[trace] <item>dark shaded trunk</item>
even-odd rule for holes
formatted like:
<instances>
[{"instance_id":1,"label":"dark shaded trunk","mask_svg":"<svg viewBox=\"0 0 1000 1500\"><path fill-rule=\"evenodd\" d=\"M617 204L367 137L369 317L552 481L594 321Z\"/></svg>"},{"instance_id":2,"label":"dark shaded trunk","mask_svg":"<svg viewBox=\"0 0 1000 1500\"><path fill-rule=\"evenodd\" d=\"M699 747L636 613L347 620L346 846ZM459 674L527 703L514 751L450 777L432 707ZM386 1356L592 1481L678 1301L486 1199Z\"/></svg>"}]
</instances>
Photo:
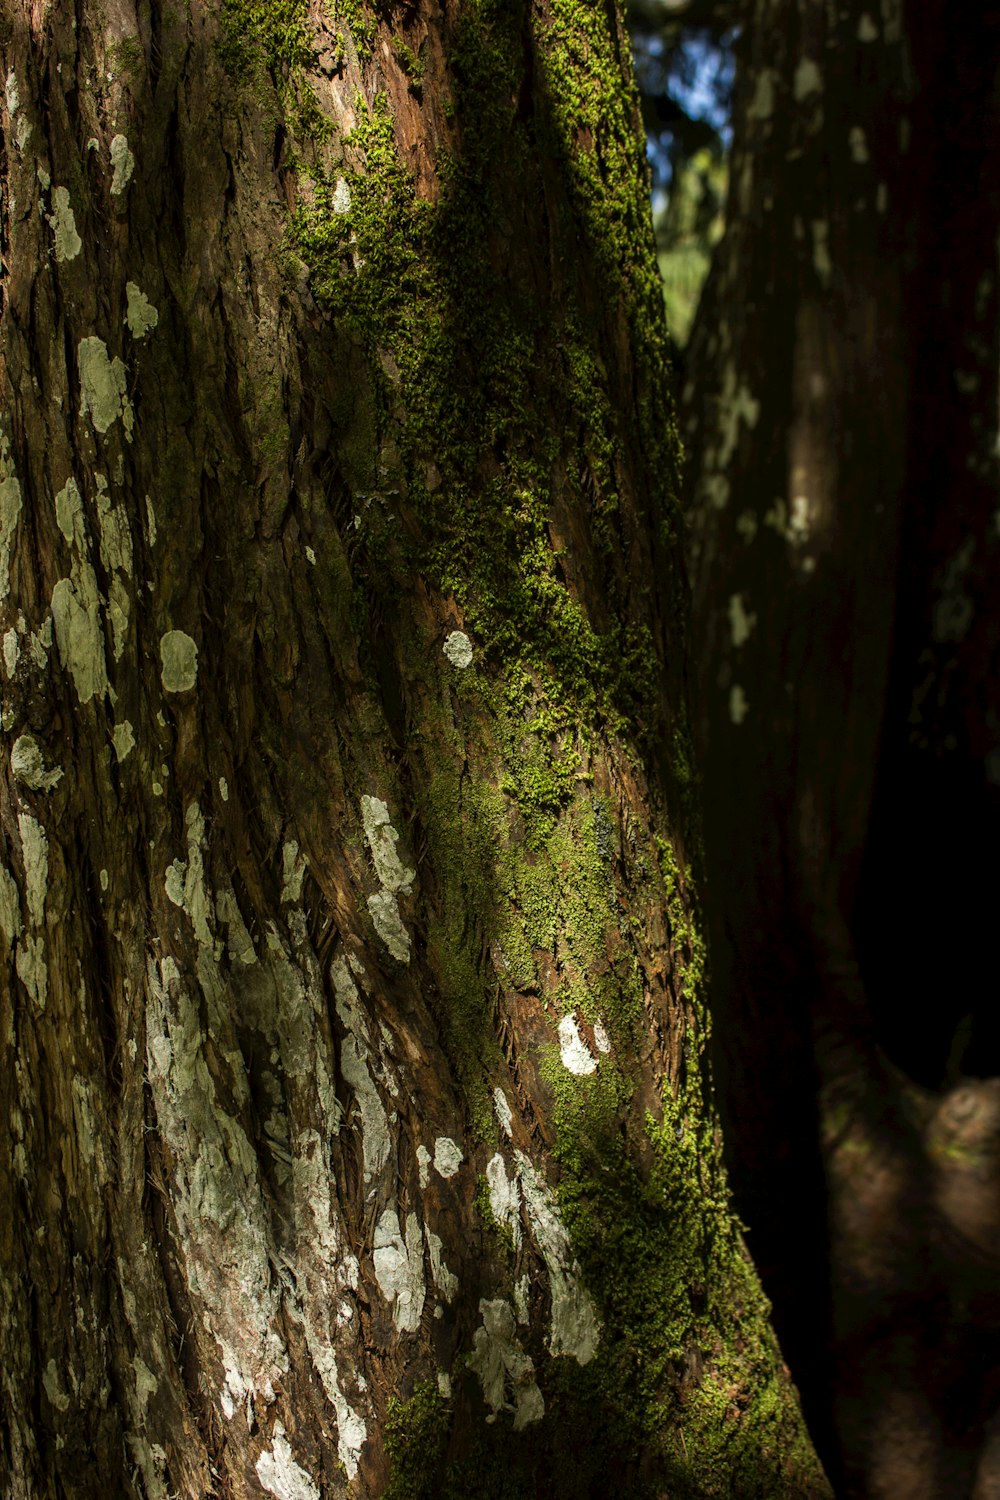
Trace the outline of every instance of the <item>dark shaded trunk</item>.
<instances>
[{"instance_id":1,"label":"dark shaded trunk","mask_svg":"<svg viewBox=\"0 0 1000 1500\"><path fill-rule=\"evenodd\" d=\"M939 912L971 928L994 886L970 870L998 815L989 757L1000 725L993 710L997 614L987 580L996 527L997 23L984 11L957 32L945 7L805 5L754 6L742 36L727 224L689 349L683 416L690 450L696 657L700 674L698 746L705 764L706 838L720 1081L737 1199L823 1454L841 1450L849 1492L907 1496L969 1493L994 1406L996 1248L988 1242L997 1182L993 1086L958 1083L938 1100L916 1086L945 1082L947 1057L982 1075L995 1067L989 1009L966 997L989 927L970 939L955 1001L946 991L955 946L937 924ZM962 1016L983 1045L957 1053L950 1040ZM955 1166L960 1116L970 1157ZM931 999L930 1041L915 1012ZM829 1191L832 1267L828 1267L825 1175ZM978 1484L995 1484L987 1455ZM949 855L971 872L951 878ZM817 1355L833 1341L832 1367Z\"/></svg>"}]
</instances>

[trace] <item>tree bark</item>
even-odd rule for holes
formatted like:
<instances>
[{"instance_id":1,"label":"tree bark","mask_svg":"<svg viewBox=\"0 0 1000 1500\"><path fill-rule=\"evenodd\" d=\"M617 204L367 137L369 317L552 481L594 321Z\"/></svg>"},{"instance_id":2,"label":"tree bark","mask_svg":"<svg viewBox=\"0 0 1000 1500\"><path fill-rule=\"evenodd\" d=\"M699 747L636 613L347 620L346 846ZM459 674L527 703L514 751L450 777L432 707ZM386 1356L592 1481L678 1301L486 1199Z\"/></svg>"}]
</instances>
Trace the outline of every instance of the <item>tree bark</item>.
<instances>
[{"instance_id":1,"label":"tree bark","mask_svg":"<svg viewBox=\"0 0 1000 1500\"><path fill-rule=\"evenodd\" d=\"M703 960L691 867L696 841L685 709L686 612L664 347L635 97L620 17L576 2L383 9L227 0L214 4L9 5L3 23L0 578L5 676L0 924L11 960L0 981L1 1107L12 1150L0 1160L1 1489L10 1496L355 1496L828 1495L728 1201L707 1079Z\"/></svg>"},{"instance_id":2,"label":"tree bark","mask_svg":"<svg viewBox=\"0 0 1000 1500\"><path fill-rule=\"evenodd\" d=\"M983 904L971 854L1000 814L988 760L996 729L995 598L985 581L996 501L996 309L998 24L988 11L958 31L944 6L789 3L752 6L741 37L727 223L688 350L682 418L688 449L699 717L695 739L705 774L707 883L719 1076L736 1199L822 1454L832 1463L839 1449L845 1493L903 1498L992 1493L996 1480L997 1254L983 1225L994 1220L998 1173L995 1084L960 1081L944 1064L962 1012L995 1037L987 1006L968 996L987 935L971 936L953 993L954 946L934 929L941 909L970 921ZM951 1085L936 1098L892 1065L909 1068L919 1084ZM976 1070L997 1071L995 1046ZM816 1355L832 1343L832 1367Z\"/></svg>"}]
</instances>

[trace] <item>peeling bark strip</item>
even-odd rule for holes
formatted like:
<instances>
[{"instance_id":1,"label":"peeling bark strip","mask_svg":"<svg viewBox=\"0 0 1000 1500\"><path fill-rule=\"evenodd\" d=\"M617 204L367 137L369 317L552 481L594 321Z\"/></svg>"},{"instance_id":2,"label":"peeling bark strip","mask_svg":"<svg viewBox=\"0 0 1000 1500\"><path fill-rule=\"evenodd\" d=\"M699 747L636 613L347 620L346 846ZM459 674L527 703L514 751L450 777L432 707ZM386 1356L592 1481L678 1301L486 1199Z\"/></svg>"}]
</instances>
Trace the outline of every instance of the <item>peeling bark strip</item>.
<instances>
[{"instance_id":1,"label":"peeling bark strip","mask_svg":"<svg viewBox=\"0 0 1000 1500\"><path fill-rule=\"evenodd\" d=\"M0 979L0 1111L12 1148L0 1156L0 1489L6 1496L248 1497L607 1494L827 1495L728 1204L704 1068L703 954L685 856L692 828L684 705L684 617L661 316L634 96L620 22L577 0L370 13L359 4L9 5L0 24L0 587L4 747L0 929L10 959Z\"/></svg>"}]
</instances>

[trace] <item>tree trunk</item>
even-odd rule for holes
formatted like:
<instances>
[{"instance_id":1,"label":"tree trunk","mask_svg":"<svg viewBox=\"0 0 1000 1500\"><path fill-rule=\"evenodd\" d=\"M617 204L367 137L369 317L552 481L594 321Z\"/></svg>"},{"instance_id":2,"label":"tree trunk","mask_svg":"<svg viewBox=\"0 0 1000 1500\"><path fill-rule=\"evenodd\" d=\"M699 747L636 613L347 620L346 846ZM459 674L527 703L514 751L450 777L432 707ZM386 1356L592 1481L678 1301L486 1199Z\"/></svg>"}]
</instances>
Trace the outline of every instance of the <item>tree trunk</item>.
<instances>
[{"instance_id":1,"label":"tree trunk","mask_svg":"<svg viewBox=\"0 0 1000 1500\"><path fill-rule=\"evenodd\" d=\"M828 1495L728 1202L707 1078L702 946L690 866L696 841L684 699L687 634L664 345L633 85L620 18L575 0L368 12L357 3L9 5L0 35L4 71L0 491L5 736L0 924L12 961L2 980L2 1108L12 1148L0 1161L1 1488L6 1496L357 1496Z\"/></svg>"},{"instance_id":2,"label":"tree trunk","mask_svg":"<svg viewBox=\"0 0 1000 1500\"><path fill-rule=\"evenodd\" d=\"M983 970L989 923L957 961L942 911L967 927L996 886L972 857L991 859L1000 810L989 758L997 733L995 564L997 347L995 253L1000 214L997 96L1000 28L989 6L959 29L945 5L757 3L741 36L726 237L717 254L688 353L683 419L688 449L700 721L695 736L705 773L707 884L719 1072L736 1197L821 1453L841 1455L845 1493L903 1499L995 1493L1000 1311L997 1305L997 1086L960 1082L944 1067L957 1023L996 1037L995 1007L968 995ZM937 1099L892 1066L910 1068L919 1084L952 1085ZM972 1071L999 1070L996 1045ZM817 1357L833 1335L833 1369Z\"/></svg>"}]
</instances>

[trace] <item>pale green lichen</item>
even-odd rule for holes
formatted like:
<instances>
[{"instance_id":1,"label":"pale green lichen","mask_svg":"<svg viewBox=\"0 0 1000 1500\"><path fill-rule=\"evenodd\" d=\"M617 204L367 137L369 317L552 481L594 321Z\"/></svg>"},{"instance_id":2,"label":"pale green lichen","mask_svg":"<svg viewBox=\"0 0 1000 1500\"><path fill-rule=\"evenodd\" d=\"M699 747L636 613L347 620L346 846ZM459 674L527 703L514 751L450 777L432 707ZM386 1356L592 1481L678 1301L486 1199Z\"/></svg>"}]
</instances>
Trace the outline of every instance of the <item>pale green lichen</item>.
<instances>
[{"instance_id":1,"label":"pale green lichen","mask_svg":"<svg viewBox=\"0 0 1000 1500\"><path fill-rule=\"evenodd\" d=\"M120 418L127 438L131 442L134 420L133 409L127 393L126 367L118 356L109 359L106 343L96 335L81 339L78 350L81 391L81 416L90 415L95 430L103 434Z\"/></svg>"},{"instance_id":2,"label":"pale green lichen","mask_svg":"<svg viewBox=\"0 0 1000 1500\"><path fill-rule=\"evenodd\" d=\"M10 591L10 557L13 540L22 505L20 484L15 473L11 456L9 440L4 432L0 429L0 599L6 598Z\"/></svg>"},{"instance_id":3,"label":"pale green lichen","mask_svg":"<svg viewBox=\"0 0 1000 1500\"><path fill-rule=\"evenodd\" d=\"M181 693L190 691L196 686L198 647L193 638L183 631L175 629L164 633L160 641L161 669L161 680L164 690L171 693Z\"/></svg>"},{"instance_id":4,"label":"pale green lichen","mask_svg":"<svg viewBox=\"0 0 1000 1500\"><path fill-rule=\"evenodd\" d=\"M55 497L55 508L57 524L66 541L71 544L83 545L84 540L84 522L82 501L78 487L72 475Z\"/></svg>"},{"instance_id":5,"label":"pale green lichen","mask_svg":"<svg viewBox=\"0 0 1000 1500\"><path fill-rule=\"evenodd\" d=\"M4 865L0 864L0 930L4 937L8 950L20 936L23 928L20 906L20 897L17 885L9 871Z\"/></svg>"},{"instance_id":6,"label":"pale green lichen","mask_svg":"<svg viewBox=\"0 0 1000 1500\"><path fill-rule=\"evenodd\" d=\"M19 782L33 790L51 791L65 775L61 767L47 768L41 748L30 734L21 734L15 741L11 749L10 760L12 773Z\"/></svg>"},{"instance_id":7,"label":"pale green lichen","mask_svg":"<svg viewBox=\"0 0 1000 1500\"><path fill-rule=\"evenodd\" d=\"M469 667L473 660L473 652L471 643L468 636L463 631L454 631L449 634L444 643L443 650L444 654L453 665L463 669Z\"/></svg>"},{"instance_id":8,"label":"pale green lichen","mask_svg":"<svg viewBox=\"0 0 1000 1500\"><path fill-rule=\"evenodd\" d=\"M47 218L53 233L55 255L57 262L66 262L75 258L82 248L82 241L77 231L69 191L65 186L57 186L53 192L53 213Z\"/></svg>"},{"instance_id":9,"label":"pale green lichen","mask_svg":"<svg viewBox=\"0 0 1000 1500\"><path fill-rule=\"evenodd\" d=\"M408 889L415 877L415 871L405 866L397 854L398 833L391 823L388 807L384 801L376 797L362 796L361 801L362 821L378 878L383 888L394 892Z\"/></svg>"},{"instance_id":10,"label":"pale green lichen","mask_svg":"<svg viewBox=\"0 0 1000 1500\"><path fill-rule=\"evenodd\" d=\"M13 626L4 633L2 646L5 665L8 677L13 678L16 671L20 655L20 643L17 631Z\"/></svg>"},{"instance_id":11,"label":"pale green lichen","mask_svg":"<svg viewBox=\"0 0 1000 1500\"><path fill-rule=\"evenodd\" d=\"M113 196L121 196L125 191L132 177L134 166L134 157L128 145L127 137L117 133L112 139L110 145L110 155L113 172L112 182L110 191Z\"/></svg>"},{"instance_id":12,"label":"pale green lichen","mask_svg":"<svg viewBox=\"0 0 1000 1500\"><path fill-rule=\"evenodd\" d=\"M102 697L108 690L108 683L101 613L101 599L94 570L86 556L75 560L70 578L58 580L51 597L51 610L57 647L62 665L71 674L80 702L85 703L96 697Z\"/></svg>"},{"instance_id":13,"label":"pale green lichen","mask_svg":"<svg viewBox=\"0 0 1000 1500\"><path fill-rule=\"evenodd\" d=\"M112 734L112 741L118 763L123 762L134 747L136 742L132 724L127 719L115 725Z\"/></svg>"},{"instance_id":14,"label":"pale green lichen","mask_svg":"<svg viewBox=\"0 0 1000 1500\"><path fill-rule=\"evenodd\" d=\"M127 307L126 312L126 323L133 337L138 340L143 338L158 325L158 310L152 305L147 296L133 281L127 281L126 286Z\"/></svg>"}]
</instances>

